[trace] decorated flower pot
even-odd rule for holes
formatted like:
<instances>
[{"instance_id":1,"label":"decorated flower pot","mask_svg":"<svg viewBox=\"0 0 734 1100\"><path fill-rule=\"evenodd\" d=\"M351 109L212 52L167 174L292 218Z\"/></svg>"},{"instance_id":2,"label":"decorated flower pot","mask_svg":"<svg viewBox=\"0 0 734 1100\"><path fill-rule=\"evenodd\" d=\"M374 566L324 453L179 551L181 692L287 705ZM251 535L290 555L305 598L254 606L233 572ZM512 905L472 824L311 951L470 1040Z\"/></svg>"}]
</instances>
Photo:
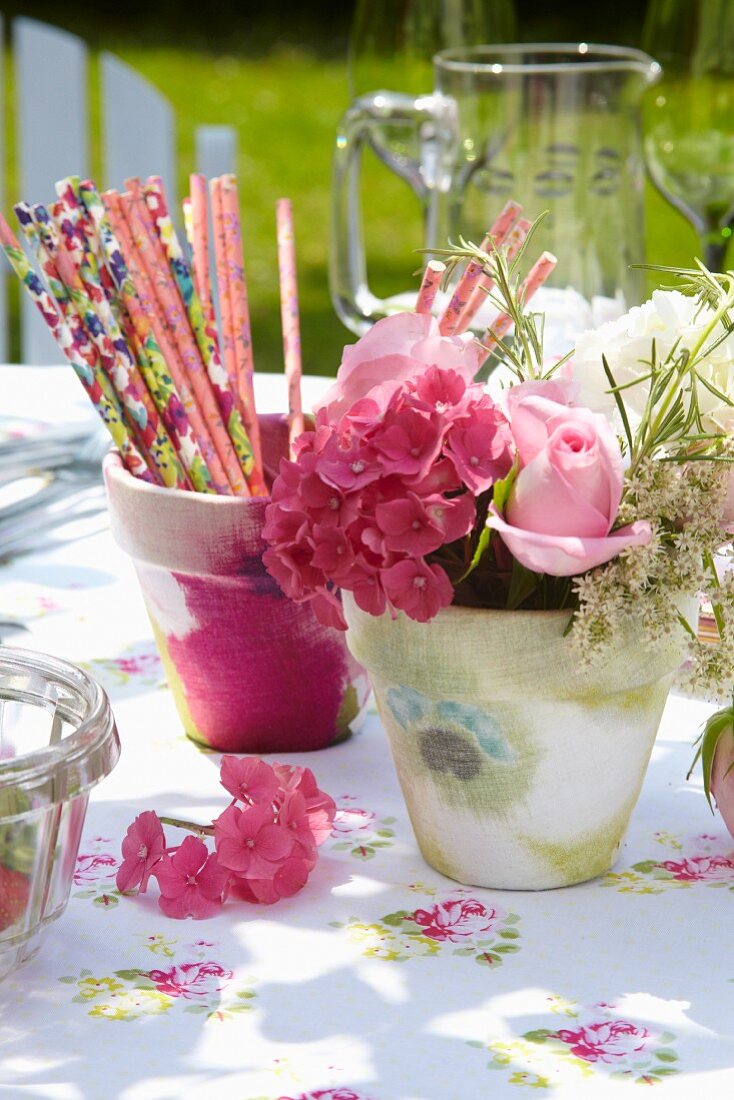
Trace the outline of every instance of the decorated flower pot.
<instances>
[{"instance_id":1,"label":"decorated flower pot","mask_svg":"<svg viewBox=\"0 0 734 1100\"><path fill-rule=\"evenodd\" d=\"M734 729L730 726L726 734L719 738L712 764L711 779L711 791L715 798L717 807L730 834L734 837Z\"/></svg>"},{"instance_id":2,"label":"decorated flower pot","mask_svg":"<svg viewBox=\"0 0 734 1100\"><path fill-rule=\"evenodd\" d=\"M404 615L372 617L359 610L347 592L344 601L351 652L368 670L418 844L426 860L440 872L465 884L508 889L544 889L580 883L606 871L614 864L639 793L674 672L682 659L682 634L653 652L640 652L638 636L632 627L601 665L585 669L564 633L570 615L567 611L527 612L482 610L452 606L428 623L417 623Z\"/></svg>"},{"instance_id":3,"label":"decorated flower pot","mask_svg":"<svg viewBox=\"0 0 734 1100\"><path fill-rule=\"evenodd\" d=\"M186 733L195 740L223 752L289 752L321 749L346 737L368 694L367 678L351 656L341 633L318 623L310 606L297 604L285 597L262 563L264 514L269 498L225 497L152 486L129 475L114 451L106 459L104 472L114 539L133 559L170 688ZM266 471L273 468L287 446L287 425L278 417L260 418Z\"/></svg>"}]
</instances>

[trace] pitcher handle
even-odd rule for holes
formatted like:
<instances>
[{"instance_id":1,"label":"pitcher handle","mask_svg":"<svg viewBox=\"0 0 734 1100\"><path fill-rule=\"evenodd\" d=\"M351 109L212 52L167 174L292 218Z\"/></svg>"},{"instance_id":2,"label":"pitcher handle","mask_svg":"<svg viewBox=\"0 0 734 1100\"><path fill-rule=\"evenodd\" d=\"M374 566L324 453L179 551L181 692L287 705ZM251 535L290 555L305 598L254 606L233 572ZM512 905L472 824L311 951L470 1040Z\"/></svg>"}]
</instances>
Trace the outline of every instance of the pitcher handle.
<instances>
[{"instance_id":1,"label":"pitcher handle","mask_svg":"<svg viewBox=\"0 0 734 1100\"><path fill-rule=\"evenodd\" d=\"M340 319L354 334L361 335L390 310L389 304L371 292L367 279L360 196L361 157L363 146L376 126L402 125L415 127L423 154L420 161L410 157L389 159L391 168L407 182L425 205L430 193L439 183L447 136L453 132L454 101L438 94L415 97L388 91L381 91L357 98L342 118L338 129L333 169L333 198L330 258L330 286L333 305Z\"/></svg>"}]
</instances>

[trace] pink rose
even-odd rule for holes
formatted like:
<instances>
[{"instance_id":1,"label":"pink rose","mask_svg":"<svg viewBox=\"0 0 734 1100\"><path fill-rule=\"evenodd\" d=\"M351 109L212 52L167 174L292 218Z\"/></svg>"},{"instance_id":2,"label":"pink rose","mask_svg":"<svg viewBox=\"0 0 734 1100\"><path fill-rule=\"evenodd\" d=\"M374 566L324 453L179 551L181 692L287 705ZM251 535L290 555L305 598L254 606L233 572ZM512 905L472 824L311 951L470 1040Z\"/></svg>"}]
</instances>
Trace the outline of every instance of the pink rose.
<instances>
[{"instance_id":1,"label":"pink rose","mask_svg":"<svg viewBox=\"0 0 734 1100\"><path fill-rule=\"evenodd\" d=\"M663 862L662 866L673 874L674 878L679 881L706 881L729 882L734 880L734 862L725 856L698 856L676 861L671 860Z\"/></svg>"},{"instance_id":2,"label":"pink rose","mask_svg":"<svg viewBox=\"0 0 734 1100\"><path fill-rule=\"evenodd\" d=\"M652 534L648 522L638 522L612 532L621 499L624 477L621 451L616 436L604 416L558 402L558 386L550 381L543 390L540 382L528 387L517 387L518 393L508 402L512 432L520 467L502 518L494 507L487 524L500 533L511 554L530 571L558 576L574 576L610 560L627 547L649 543Z\"/></svg>"},{"instance_id":3,"label":"pink rose","mask_svg":"<svg viewBox=\"0 0 734 1100\"><path fill-rule=\"evenodd\" d=\"M405 312L380 319L356 344L345 347L337 378L315 410L326 408L329 421L334 422L356 403L369 394L383 411L396 390L402 387L407 380L423 374L428 365L456 371L468 384L472 382L479 366L477 348L464 338L441 336L437 320L432 316Z\"/></svg>"}]
</instances>

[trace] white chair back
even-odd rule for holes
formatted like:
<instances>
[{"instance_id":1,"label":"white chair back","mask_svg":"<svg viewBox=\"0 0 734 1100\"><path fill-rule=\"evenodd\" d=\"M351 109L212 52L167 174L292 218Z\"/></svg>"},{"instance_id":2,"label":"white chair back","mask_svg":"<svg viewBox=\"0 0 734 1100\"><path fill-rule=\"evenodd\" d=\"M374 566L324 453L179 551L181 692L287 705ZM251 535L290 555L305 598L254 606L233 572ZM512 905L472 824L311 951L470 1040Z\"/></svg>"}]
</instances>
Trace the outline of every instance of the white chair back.
<instances>
[{"instance_id":1,"label":"white chair back","mask_svg":"<svg viewBox=\"0 0 734 1100\"><path fill-rule=\"evenodd\" d=\"M87 50L83 40L67 32L31 19L19 18L12 23L15 79L15 131L18 136L18 194L32 202L48 201L54 193L54 182L68 174L88 175ZM24 362L35 364L60 362L60 354L31 300L23 293L21 300L21 355Z\"/></svg>"}]
</instances>

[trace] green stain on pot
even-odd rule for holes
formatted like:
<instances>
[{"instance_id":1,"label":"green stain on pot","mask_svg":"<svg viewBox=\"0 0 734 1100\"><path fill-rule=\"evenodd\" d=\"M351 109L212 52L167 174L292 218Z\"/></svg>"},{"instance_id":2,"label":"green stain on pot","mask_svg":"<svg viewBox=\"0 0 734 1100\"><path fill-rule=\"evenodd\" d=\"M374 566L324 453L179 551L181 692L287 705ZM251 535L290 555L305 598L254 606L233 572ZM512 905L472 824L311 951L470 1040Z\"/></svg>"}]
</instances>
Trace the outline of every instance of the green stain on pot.
<instances>
[{"instance_id":1,"label":"green stain on pot","mask_svg":"<svg viewBox=\"0 0 734 1100\"><path fill-rule=\"evenodd\" d=\"M521 836L517 839L558 875L557 887L577 884L594 878L608 871L615 859L640 791L636 790L622 805L619 811L597 828L587 831L574 840L559 842L525 836Z\"/></svg>"},{"instance_id":2,"label":"green stain on pot","mask_svg":"<svg viewBox=\"0 0 734 1100\"><path fill-rule=\"evenodd\" d=\"M350 682L346 689L336 720L336 732L332 744L337 744L347 739L351 734L351 722L356 718L359 711L359 701L356 687Z\"/></svg>"},{"instance_id":3,"label":"green stain on pot","mask_svg":"<svg viewBox=\"0 0 734 1100\"><path fill-rule=\"evenodd\" d=\"M203 746L210 747L208 742L198 730L192 718L182 684L169 651L165 634L158 624L149 607L148 615L153 631L154 637L161 660L165 676L180 718L187 736Z\"/></svg>"}]
</instances>

